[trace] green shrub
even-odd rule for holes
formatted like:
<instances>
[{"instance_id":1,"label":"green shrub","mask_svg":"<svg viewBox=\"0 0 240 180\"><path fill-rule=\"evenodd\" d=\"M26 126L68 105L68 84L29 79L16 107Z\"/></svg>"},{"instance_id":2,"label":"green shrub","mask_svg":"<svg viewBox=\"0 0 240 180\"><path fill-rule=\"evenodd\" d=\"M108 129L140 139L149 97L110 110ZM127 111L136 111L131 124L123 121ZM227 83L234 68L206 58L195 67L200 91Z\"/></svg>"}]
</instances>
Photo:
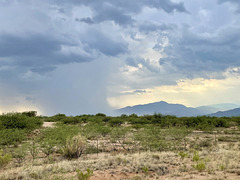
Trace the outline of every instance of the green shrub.
<instances>
[{"instance_id":1,"label":"green shrub","mask_svg":"<svg viewBox=\"0 0 240 180\"><path fill-rule=\"evenodd\" d=\"M26 139L26 132L25 130L17 129L4 129L0 130L0 145L16 145Z\"/></svg>"},{"instance_id":2,"label":"green shrub","mask_svg":"<svg viewBox=\"0 0 240 180\"><path fill-rule=\"evenodd\" d=\"M182 160L187 157L188 157L188 154L185 152L179 152L179 156L180 156Z\"/></svg>"},{"instance_id":3,"label":"green shrub","mask_svg":"<svg viewBox=\"0 0 240 180\"><path fill-rule=\"evenodd\" d=\"M23 112L22 114L29 117L36 117L37 115L37 111L25 111L27 112Z\"/></svg>"},{"instance_id":4,"label":"green shrub","mask_svg":"<svg viewBox=\"0 0 240 180\"><path fill-rule=\"evenodd\" d=\"M77 126L69 125L58 125L57 127L45 129L42 134L40 138L39 139L40 142L47 143L51 142L53 144L58 147L60 146L64 146L66 143L66 139L75 136L79 133L81 129Z\"/></svg>"},{"instance_id":5,"label":"green shrub","mask_svg":"<svg viewBox=\"0 0 240 180\"><path fill-rule=\"evenodd\" d=\"M106 117L106 115L102 113L97 113L96 116L105 117Z\"/></svg>"},{"instance_id":6,"label":"green shrub","mask_svg":"<svg viewBox=\"0 0 240 180\"><path fill-rule=\"evenodd\" d=\"M78 180L89 180L92 175L93 175L93 171L88 168L86 171L88 172L85 173L81 171L82 170L77 169L77 176Z\"/></svg>"},{"instance_id":7,"label":"green shrub","mask_svg":"<svg viewBox=\"0 0 240 180\"><path fill-rule=\"evenodd\" d=\"M215 128L216 127L223 127L228 128L229 126L229 121L227 121L227 120L223 118L220 118L215 120L216 122Z\"/></svg>"},{"instance_id":8,"label":"green shrub","mask_svg":"<svg viewBox=\"0 0 240 180\"><path fill-rule=\"evenodd\" d=\"M104 122L108 122L113 118L109 117L105 117L101 120Z\"/></svg>"},{"instance_id":9,"label":"green shrub","mask_svg":"<svg viewBox=\"0 0 240 180\"><path fill-rule=\"evenodd\" d=\"M198 151L194 151L194 154L192 160L198 162L200 159L199 152Z\"/></svg>"},{"instance_id":10,"label":"green shrub","mask_svg":"<svg viewBox=\"0 0 240 180\"><path fill-rule=\"evenodd\" d=\"M193 165L193 168L201 172L205 170L206 168L206 166L204 162L199 162L195 165Z\"/></svg>"},{"instance_id":11,"label":"green shrub","mask_svg":"<svg viewBox=\"0 0 240 180\"><path fill-rule=\"evenodd\" d=\"M39 147L41 147L41 151L48 157L50 157L48 156L54 153L54 149L55 143L54 142L49 140L50 141L45 141L41 142L41 146Z\"/></svg>"},{"instance_id":12,"label":"green shrub","mask_svg":"<svg viewBox=\"0 0 240 180\"><path fill-rule=\"evenodd\" d=\"M4 154L2 149L0 149L0 168L1 168L8 164L12 159L12 155L8 153Z\"/></svg>"},{"instance_id":13,"label":"green shrub","mask_svg":"<svg viewBox=\"0 0 240 180\"><path fill-rule=\"evenodd\" d=\"M53 116L49 118L48 117L48 121L55 122L61 121L62 119L66 118L66 115L64 114L57 114Z\"/></svg>"},{"instance_id":14,"label":"green shrub","mask_svg":"<svg viewBox=\"0 0 240 180\"><path fill-rule=\"evenodd\" d=\"M149 174L149 168L147 166L143 166L142 169L143 172L145 176L148 176Z\"/></svg>"},{"instance_id":15,"label":"green shrub","mask_svg":"<svg viewBox=\"0 0 240 180\"><path fill-rule=\"evenodd\" d=\"M132 118L137 118L138 116L138 115L134 113L128 116Z\"/></svg>"},{"instance_id":16,"label":"green shrub","mask_svg":"<svg viewBox=\"0 0 240 180\"><path fill-rule=\"evenodd\" d=\"M2 128L7 129L24 129L31 130L35 129L39 127L43 124L43 120L42 122L41 118L33 117L28 117L22 114L16 113L9 113L0 116L0 120Z\"/></svg>"},{"instance_id":17,"label":"green shrub","mask_svg":"<svg viewBox=\"0 0 240 180\"><path fill-rule=\"evenodd\" d=\"M143 124L141 125L146 124L150 124L151 121L147 120L146 118L142 117L137 118L131 117L129 120L131 124Z\"/></svg>"},{"instance_id":18,"label":"green shrub","mask_svg":"<svg viewBox=\"0 0 240 180\"><path fill-rule=\"evenodd\" d=\"M112 126L119 126L125 121L123 119L119 118L114 118L110 120L109 119L109 124Z\"/></svg>"},{"instance_id":19,"label":"green shrub","mask_svg":"<svg viewBox=\"0 0 240 180\"><path fill-rule=\"evenodd\" d=\"M111 128L106 126L99 126L97 129L97 131L100 135L104 137L110 133L111 132Z\"/></svg>"},{"instance_id":20,"label":"green shrub","mask_svg":"<svg viewBox=\"0 0 240 180\"><path fill-rule=\"evenodd\" d=\"M28 151L29 149L30 155L32 156L33 162L37 157L39 152L39 148L35 142L31 142L28 146Z\"/></svg>"},{"instance_id":21,"label":"green shrub","mask_svg":"<svg viewBox=\"0 0 240 180\"><path fill-rule=\"evenodd\" d=\"M212 144L211 140L202 140L201 142L200 140L199 146L202 147L211 147L212 145Z\"/></svg>"},{"instance_id":22,"label":"green shrub","mask_svg":"<svg viewBox=\"0 0 240 180\"><path fill-rule=\"evenodd\" d=\"M18 165L19 166L25 161L27 153L27 146L25 145L21 145L21 146L14 150L13 154L13 158L14 158Z\"/></svg>"},{"instance_id":23,"label":"green shrub","mask_svg":"<svg viewBox=\"0 0 240 180\"><path fill-rule=\"evenodd\" d=\"M81 118L77 117L64 117L66 118L62 118L61 121L65 124L77 124L82 122Z\"/></svg>"},{"instance_id":24,"label":"green shrub","mask_svg":"<svg viewBox=\"0 0 240 180\"><path fill-rule=\"evenodd\" d=\"M79 158L82 154L86 146L86 139L80 135L77 135L72 138L68 138L65 145L62 148L62 154L69 159L75 158Z\"/></svg>"},{"instance_id":25,"label":"green shrub","mask_svg":"<svg viewBox=\"0 0 240 180\"><path fill-rule=\"evenodd\" d=\"M123 114L119 117L123 118L127 118L129 116L125 114Z\"/></svg>"}]
</instances>

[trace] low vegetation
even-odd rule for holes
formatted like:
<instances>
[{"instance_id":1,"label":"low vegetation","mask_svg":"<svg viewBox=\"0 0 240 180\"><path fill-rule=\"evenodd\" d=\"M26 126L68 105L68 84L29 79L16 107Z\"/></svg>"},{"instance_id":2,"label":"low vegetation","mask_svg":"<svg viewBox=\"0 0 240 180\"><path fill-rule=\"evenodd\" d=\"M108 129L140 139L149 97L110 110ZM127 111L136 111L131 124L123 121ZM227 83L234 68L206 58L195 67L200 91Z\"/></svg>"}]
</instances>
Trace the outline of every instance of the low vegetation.
<instances>
[{"instance_id":1,"label":"low vegetation","mask_svg":"<svg viewBox=\"0 0 240 180\"><path fill-rule=\"evenodd\" d=\"M225 118L209 117L205 116L197 117L186 117L164 116L160 114L137 116L136 114L128 115L123 115L116 117L109 117L102 113L94 115L82 115L71 117L62 114L58 114L51 117L47 117L37 116L35 111L20 113L11 113L0 115L0 179L99 179L97 178L109 179L113 178L120 179L177 179L177 177L188 179L201 179L201 176L205 176L205 179L220 179L223 177L231 179L239 179L240 170L240 117ZM50 128L46 128L42 127L43 122L54 122L54 127Z\"/></svg>"}]
</instances>

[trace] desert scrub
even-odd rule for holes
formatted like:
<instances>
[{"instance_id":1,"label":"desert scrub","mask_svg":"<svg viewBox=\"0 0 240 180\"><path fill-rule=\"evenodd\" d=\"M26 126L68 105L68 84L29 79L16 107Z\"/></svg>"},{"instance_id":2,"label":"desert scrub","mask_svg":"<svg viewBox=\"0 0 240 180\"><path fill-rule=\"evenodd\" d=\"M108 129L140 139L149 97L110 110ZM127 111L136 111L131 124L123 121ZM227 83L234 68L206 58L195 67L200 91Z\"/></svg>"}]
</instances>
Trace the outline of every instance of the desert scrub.
<instances>
[{"instance_id":1,"label":"desert scrub","mask_svg":"<svg viewBox=\"0 0 240 180\"><path fill-rule=\"evenodd\" d=\"M77 135L72 138L67 138L66 143L62 148L62 153L66 158L70 159L75 158L79 158L82 154L85 148L87 143L86 139L82 136L81 135Z\"/></svg>"},{"instance_id":2,"label":"desert scrub","mask_svg":"<svg viewBox=\"0 0 240 180\"><path fill-rule=\"evenodd\" d=\"M29 116L18 113L11 113L0 115L0 145L15 145L15 146L25 140L27 135L28 134L33 130L40 127L42 125L43 121L38 117L33 117L31 116L31 112L29 112Z\"/></svg>"},{"instance_id":3,"label":"desert scrub","mask_svg":"<svg viewBox=\"0 0 240 180\"><path fill-rule=\"evenodd\" d=\"M92 170L88 168L85 173L78 169L77 170L77 176L78 180L89 180L90 178L93 174L93 170Z\"/></svg>"},{"instance_id":4,"label":"desert scrub","mask_svg":"<svg viewBox=\"0 0 240 180\"><path fill-rule=\"evenodd\" d=\"M4 154L2 149L0 149L0 168L1 168L8 164L12 159L12 155L8 153Z\"/></svg>"},{"instance_id":5,"label":"desert scrub","mask_svg":"<svg viewBox=\"0 0 240 180\"><path fill-rule=\"evenodd\" d=\"M194 151L194 152L193 156L192 161L198 162L200 159L199 152L198 151Z\"/></svg>"},{"instance_id":6,"label":"desert scrub","mask_svg":"<svg viewBox=\"0 0 240 180\"><path fill-rule=\"evenodd\" d=\"M181 158L181 160L184 160L184 158L188 157L188 154L185 152L179 152L178 154Z\"/></svg>"},{"instance_id":7,"label":"desert scrub","mask_svg":"<svg viewBox=\"0 0 240 180\"><path fill-rule=\"evenodd\" d=\"M13 152L13 157L17 164L17 166L21 166L22 164L26 159L27 152L27 148L28 148L26 144L22 144L20 147L16 148Z\"/></svg>"},{"instance_id":8,"label":"desert scrub","mask_svg":"<svg viewBox=\"0 0 240 180\"><path fill-rule=\"evenodd\" d=\"M81 129L77 126L70 125L66 125L58 124L57 127L45 129L42 134L38 141L42 143L47 143L51 142L52 143L56 145L54 146L61 146L65 145L66 141L67 138L71 138L76 135L79 134L80 130Z\"/></svg>"},{"instance_id":9,"label":"desert scrub","mask_svg":"<svg viewBox=\"0 0 240 180\"><path fill-rule=\"evenodd\" d=\"M149 168L147 166L143 166L142 169L142 171L146 177L147 176L149 175Z\"/></svg>"},{"instance_id":10,"label":"desert scrub","mask_svg":"<svg viewBox=\"0 0 240 180\"><path fill-rule=\"evenodd\" d=\"M0 145L8 145L6 146L12 145L16 146L21 142L26 139L26 131L21 129L1 129L0 132Z\"/></svg>"},{"instance_id":11,"label":"desert scrub","mask_svg":"<svg viewBox=\"0 0 240 180\"><path fill-rule=\"evenodd\" d=\"M32 156L33 162L37 157L39 152L39 148L37 144L35 142L31 142L28 146L28 151L29 149L30 155Z\"/></svg>"},{"instance_id":12,"label":"desert scrub","mask_svg":"<svg viewBox=\"0 0 240 180\"><path fill-rule=\"evenodd\" d=\"M17 113L10 113L6 114L0 115L1 126L5 129L20 129L33 130L40 127L43 123L43 122L40 118L36 117L29 117L25 115Z\"/></svg>"},{"instance_id":13,"label":"desert scrub","mask_svg":"<svg viewBox=\"0 0 240 180\"><path fill-rule=\"evenodd\" d=\"M199 171L200 172L204 171L206 168L206 164L203 162L198 162L197 164L193 165L193 168Z\"/></svg>"},{"instance_id":14,"label":"desert scrub","mask_svg":"<svg viewBox=\"0 0 240 180\"><path fill-rule=\"evenodd\" d=\"M203 140L199 142L199 146L202 147L208 148L212 146L212 141L207 139L205 140Z\"/></svg>"},{"instance_id":15,"label":"desert scrub","mask_svg":"<svg viewBox=\"0 0 240 180\"><path fill-rule=\"evenodd\" d=\"M42 153L43 153L47 156L45 157L49 157L52 153L53 154L55 150L54 151L54 146L55 146L54 142L49 140L50 141L45 141L40 143L42 144L40 145Z\"/></svg>"}]
</instances>

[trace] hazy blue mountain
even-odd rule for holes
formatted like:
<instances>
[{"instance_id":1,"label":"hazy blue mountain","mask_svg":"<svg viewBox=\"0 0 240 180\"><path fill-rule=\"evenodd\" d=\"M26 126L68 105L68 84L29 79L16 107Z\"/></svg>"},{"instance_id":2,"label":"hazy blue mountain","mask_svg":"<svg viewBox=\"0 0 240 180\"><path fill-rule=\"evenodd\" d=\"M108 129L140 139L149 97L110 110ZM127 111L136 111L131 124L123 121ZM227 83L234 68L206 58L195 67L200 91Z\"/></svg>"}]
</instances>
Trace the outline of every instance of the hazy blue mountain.
<instances>
[{"instance_id":1,"label":"hazy blue mountain","mask_svg":"<svg viewBox=\"0 0 240 180\"><path fill-rule=\"evenodd\" d=\"M235 108L237 109L234 109L226 111L220 111L216 113L210 114L209 115L211 116L222 117L226 116L224 117L240 116L240 108Z\"/></svg>"},{"instance_id":2,"label":"hazy blue mountain","mask_svg":"<svg viewBox=\"0 0 240 180\"><path fill-rule=\"evenodd\" d=\"M215 113L219 111L225 111L233 109L238 108L240 107L240 105L238 105L230 103L224 103L220 104L216 104L205 106L200 106L195 108L197 109L204 113L204 114L208 114Z\"/></svg>"},{"instance_id":3,"label":"hazy blue mountain","mask_svg":"<svg viewBox=\"0 0 240 180\"><path fill-rule=\"evenodd\" d=\"M196 107L196 109L197 109L203 113L204 114L208 114L215 113L221 110L219 109L214 107L208 106L199 106L201 107Z\"/></svg>"},{"instance_id":4,"label":"hazy blue mountain","mask_svg":"<svg viewBox=\"0 0 240 180\"><path fill-rule=\"evenodd\" d=\"M205 113L200 110L195 108L187 107L181 104L170 104L166 102L162 101L158 102L141 105L131 106L129 106L117 110L117 114L129 114L127 115L134 113L139 115L152 114L156 113L160 113L164 115L175 115L179 117L186 116L191 116L204 115Z\"/></svg>"}]
</instances>

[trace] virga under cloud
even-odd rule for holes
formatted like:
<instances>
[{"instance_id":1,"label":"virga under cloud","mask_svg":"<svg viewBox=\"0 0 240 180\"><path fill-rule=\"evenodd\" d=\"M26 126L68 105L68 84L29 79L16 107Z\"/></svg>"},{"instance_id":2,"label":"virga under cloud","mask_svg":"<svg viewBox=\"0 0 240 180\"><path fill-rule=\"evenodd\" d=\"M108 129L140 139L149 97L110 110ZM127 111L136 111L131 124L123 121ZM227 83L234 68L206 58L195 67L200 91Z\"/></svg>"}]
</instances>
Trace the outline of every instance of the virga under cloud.
<instances>
[{"instance_id":1,"label":"virga under cloud","mask_svg":"<svg viewBox=\"0 0 240 180\"><path fill-rule=\"evenodd\" d=\"M150 102L169 99L176 102L185 102L191 106L189 95L180 94L182 99L176 98L176 90L174 94L166 93L166 87L178 89L180 81L195 82L199 78L206 80L200 82L214 82L209 80L218 80L230 82L229 77L238 77L240 64L240 19L240 3L236 0L216 0L210 1L200 0L196 2L181 0L134 0L130 1L124 0L45 0L41 1L29 0L0 0L0 100L0 112L35 109L44 114L66 113L70 114L93 113L102 111L111 112L112 106L119 107L125 105L131 105L123 99L131 99L131 104L146 102L146 97L151 97ZM204 101L196 100L195 103L204 104ZM156 91L160 91L163 86L165 91L157 93ZM210 93L205 93L207 98ZM240 98L234 100L239 102ZM229 101L233 101L230 97Z\"/></svg>"}]
</instances>

